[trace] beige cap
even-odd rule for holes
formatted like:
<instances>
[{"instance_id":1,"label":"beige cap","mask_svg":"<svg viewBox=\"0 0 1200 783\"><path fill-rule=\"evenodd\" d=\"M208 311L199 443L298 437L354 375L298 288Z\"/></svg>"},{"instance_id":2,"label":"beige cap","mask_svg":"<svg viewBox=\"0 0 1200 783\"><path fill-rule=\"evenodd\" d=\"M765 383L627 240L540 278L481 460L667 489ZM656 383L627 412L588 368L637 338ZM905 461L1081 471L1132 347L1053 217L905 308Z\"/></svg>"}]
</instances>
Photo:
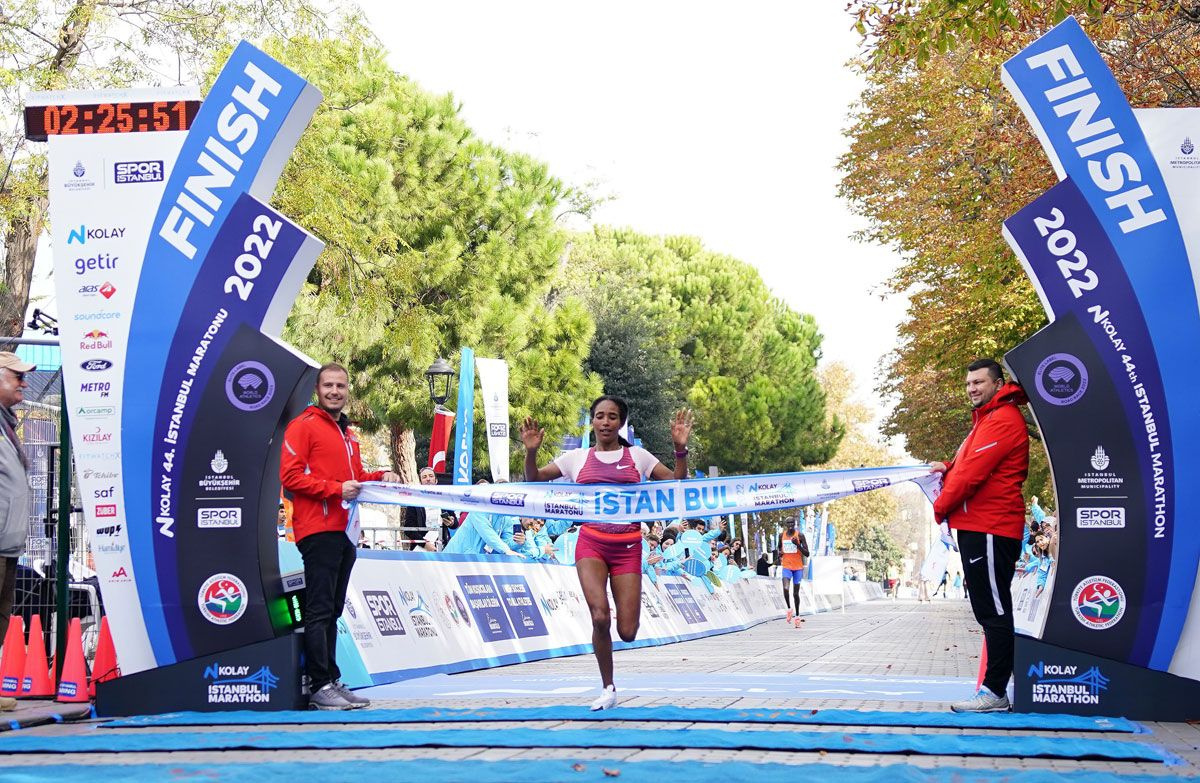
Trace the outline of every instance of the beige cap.
<instances>
[{"instance_id":1,"label":"beige cap","mask_svg":"<svg viewBox=\"0 0 1200 783\"><path fill-rule=\"evenodd\" d=\"M9 352L0 352L0 368L4 368L21 373L30 372L36 369L36 365L29 364L21 360L15 353Z\"/></svg>"}]
</instances>

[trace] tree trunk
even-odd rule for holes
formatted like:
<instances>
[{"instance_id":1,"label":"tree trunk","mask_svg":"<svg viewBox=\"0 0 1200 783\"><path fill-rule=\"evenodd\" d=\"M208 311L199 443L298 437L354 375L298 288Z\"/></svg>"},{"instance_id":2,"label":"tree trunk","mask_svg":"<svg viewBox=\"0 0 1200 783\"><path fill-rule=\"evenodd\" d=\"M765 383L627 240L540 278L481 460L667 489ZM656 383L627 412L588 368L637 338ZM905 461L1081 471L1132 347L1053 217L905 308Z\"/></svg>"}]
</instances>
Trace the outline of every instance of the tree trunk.
<instances>
[{"instance_id":1,"label":"tree trunk","mask_svg":"<svg viewBox=\"0 0 1200 783\"><path fill-rule=\"evenodd\" d=\"M401 423L390 423L389 428L390 435L389 442L393 466L403 483L410 484L418 483L419 477L415 454L415 439L413 431Z\"/></svg>"},{"instance_id":2,"label":"tree trunk","mask_svg":"<svg viewBox=\"0 0 1200 783\"><path fill-rule=\"evenodd\" d=\"M43 230L47 205L46 197L39 196L30 200L27 211L10 221L5 236L4 283L3 296L0 300L0 330L4 336L21 336L29 300L30 287L37 247L37 239Z\"/></svg>"}]
</instances>

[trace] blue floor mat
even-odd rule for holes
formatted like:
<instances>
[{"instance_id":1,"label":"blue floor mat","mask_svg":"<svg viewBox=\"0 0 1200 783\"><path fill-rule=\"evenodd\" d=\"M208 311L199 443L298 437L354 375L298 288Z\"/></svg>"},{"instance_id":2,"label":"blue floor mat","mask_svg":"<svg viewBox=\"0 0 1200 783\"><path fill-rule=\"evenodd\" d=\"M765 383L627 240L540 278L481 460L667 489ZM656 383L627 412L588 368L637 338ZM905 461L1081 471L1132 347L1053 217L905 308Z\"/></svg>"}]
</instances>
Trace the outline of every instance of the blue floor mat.
<instances>
[{"instance_id":1,"label":"blue floor mat","mask_svg":"<svg viewBox=\"0 0 1200 783\"><path fill-rule=\"evenodd\" d=\"M219 750L348 749L438 747L521 748L558 748L743 749L817 752L822 751L878 754L901 753L952 756L1026 757L1181 763L1179 759L1163 749L1140 742L1086 739L948 734L853 734L846 732L779 731L727 731L712 729L632 729L609 727L602 729L544 729L533 732L519 732L473 729L333 731L319 729L282 732L262 731L161 733L100 731L90 734L67 736L0 736L0 753L154 752Z\"/></svg>"},{"instance_id":2,"label":"blue floor mat","mask_svg":"<svg viewBox=\"0 0 1200 783\"><path fill-rule=\"evenodd\" d=\"M892 712L886 711L705 708L688 708L675 706L629 707L598 711L579 705L556 705L543 707L513 707L462 709L427 707L395 709L370 709L347 712L331 711L295 711L273 712L239 711L216 713L187 712L117 719L101 725L106 728L128 728L158 726L254 725L373 723L473 722L484 721L510 722L564 720L577 721L684 721L702 723L745 723L868 726L906 726L922 728L944 728L1147 733L1141 725L1123 718L1113 718L1017 713Z\"/></svg>"},{"instance_id":3,"label":"blue floor mat","mask_svg":"<svg viewBox=\"0 0 1200 783\"><path fill-rule=\"evenodd\" d=\"M90 783L111 777L126 783L155 783L166 780L202 780L206 783L235 783L242 780L257 783L294 783L301 780L320 781L372 780L385 781L427 780L442 783L527 783L531 781L650 783L684 779L691 783L725 783L741 780L757 783L794 783L807 780L835 780L839 783L915 783L932 780L952 780L958 783L1110 783L1115 779L1111 772L1043 770L1022 769L1016 770L971 769L949 767L923 768L900 763L866 767L844 767L825 764L791 764L738 762L658 761L633 762L588 760L450 761L421 759L401 761L388 760L323 762L182 764L89 764L85 765L7 766L0 774L5 783ZM1121 775L1121 783L1178 783L1186 778L1158 775Z\"/></svg>"}]
</instances>

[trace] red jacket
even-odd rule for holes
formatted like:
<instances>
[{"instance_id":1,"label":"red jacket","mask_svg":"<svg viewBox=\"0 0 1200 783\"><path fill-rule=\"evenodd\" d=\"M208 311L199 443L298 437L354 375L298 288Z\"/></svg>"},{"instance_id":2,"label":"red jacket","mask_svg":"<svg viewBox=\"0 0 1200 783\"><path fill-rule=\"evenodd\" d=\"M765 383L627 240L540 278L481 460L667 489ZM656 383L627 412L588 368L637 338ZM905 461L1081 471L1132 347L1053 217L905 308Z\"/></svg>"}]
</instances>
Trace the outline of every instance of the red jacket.
<instances>
[{"instance_id":1,"label":"red jacket","mask_svg":"<svg viewBox=\"0 0 1200 783\"><path fill-rule=\"evenodd\" d=\"M973 411L973 427L947 468L942 493L934 504L936 520L948 518L950 527L1019 539L1023 537L1025 522L1025 506L1021 487L1027 475L1029 460L1029 439L1025 421L1018 406L1029 401L1020 385L1010 382L1005 384L987 404Z\"/></svg>"},{"instance_id":2,"label":"red jacket","mask_svg":"<svg viewBox=\"0 0 1200 783\"><path fill-rule=\"evenodd\" d=\"M366 472L362 465L357 437L347 425L344 431L328 412L315 405L310 405L286 429L280 468L281 484L294 494L293 525L297 542L314 533L330 531L345 532L349 515L342 505L342 484L349 480L366 481L382 479L385 471Z\"/></svg>"}]
</instances>

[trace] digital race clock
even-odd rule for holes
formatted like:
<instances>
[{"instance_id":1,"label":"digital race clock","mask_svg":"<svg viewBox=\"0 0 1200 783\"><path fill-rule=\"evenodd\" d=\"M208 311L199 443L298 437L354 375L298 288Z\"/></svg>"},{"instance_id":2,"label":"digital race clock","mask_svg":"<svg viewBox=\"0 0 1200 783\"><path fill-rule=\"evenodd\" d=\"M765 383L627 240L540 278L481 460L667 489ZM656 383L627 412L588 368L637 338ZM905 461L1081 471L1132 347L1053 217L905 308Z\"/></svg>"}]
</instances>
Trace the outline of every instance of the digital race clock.
<instances>
[{"instance_id":1,"label":"digital race clock","mask_svg":"<svg viewBox=\"0 0 1200 783\"><path fill-rule=\"evenodd\" d=\"M40 105L24 108L26 138L35 141L46 141L47 136L175 131L188 130L199 108L200 100L176 100L170 101Z\"/></svg>"}]
</instances>

